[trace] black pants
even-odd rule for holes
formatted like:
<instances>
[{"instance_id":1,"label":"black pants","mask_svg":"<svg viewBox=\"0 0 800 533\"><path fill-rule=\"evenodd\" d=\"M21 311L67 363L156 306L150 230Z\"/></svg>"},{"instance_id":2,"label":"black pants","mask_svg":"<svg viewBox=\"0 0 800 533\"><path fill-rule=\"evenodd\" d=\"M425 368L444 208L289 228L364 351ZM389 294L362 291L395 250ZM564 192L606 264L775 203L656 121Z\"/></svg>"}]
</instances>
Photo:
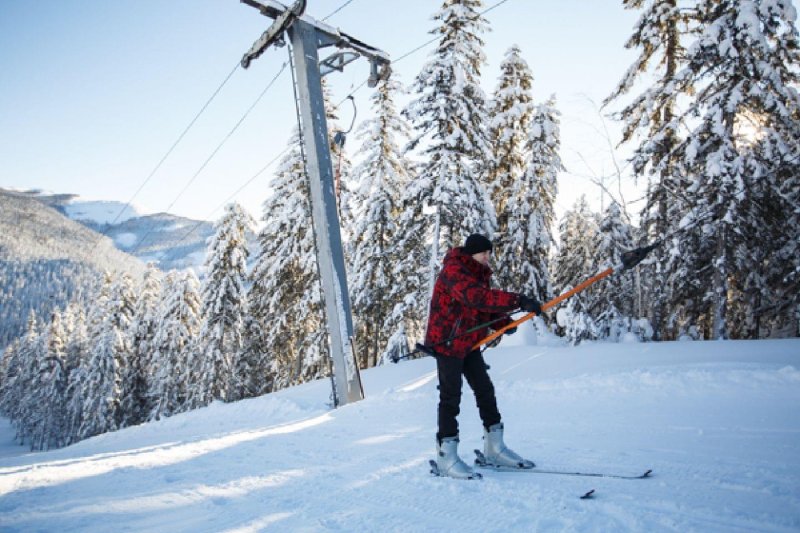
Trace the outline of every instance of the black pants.
<instances>
[{"instance_id":1,"label":"black pants","mask_svg":"<svg viewBox=\"0 0 800 533\"><path fill-rule=\"evenodd\" d=\"M501 421L501 417L497 407L494 388L481 353L477 350L469 353L463 361L455 357L437 356L437 365L439 385L438 428L437 437L440 441L444 438L456 436L458 432L458 426L457 417L460 411L460 404L462 388L462 375L466 378L467 382L473 390L483 425L487 428Z\"/></svg>"}]
</instances>

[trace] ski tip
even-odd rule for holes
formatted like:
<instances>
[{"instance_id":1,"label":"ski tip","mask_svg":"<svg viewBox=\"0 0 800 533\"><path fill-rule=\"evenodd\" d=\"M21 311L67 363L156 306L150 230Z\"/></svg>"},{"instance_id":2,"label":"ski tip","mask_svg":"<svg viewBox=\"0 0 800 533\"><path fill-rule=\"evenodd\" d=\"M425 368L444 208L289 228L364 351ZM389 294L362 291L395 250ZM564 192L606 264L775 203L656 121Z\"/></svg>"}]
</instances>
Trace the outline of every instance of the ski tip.
<instances>
[{"instance_id":1,"label":"ski tip","mask_svg":"<svg viewBox=\"0 0 800 533\"><path fill-rule=\"evenodd\" d=\"M584 500L587 499L591 499L593 496L595 492L595 489L592 489L580 497L580 499Z\"/></svg>"},{"instance_id":2,"label":"ski tip","mask_svg":"<svg viewBox=\"0 0 800 533\"><path fill-rule=\"evenodd\" d=\"M640 477L645 478L650 477L651 472L652 474L652 469L649 469Z\"/></svg>"}]
</instances>

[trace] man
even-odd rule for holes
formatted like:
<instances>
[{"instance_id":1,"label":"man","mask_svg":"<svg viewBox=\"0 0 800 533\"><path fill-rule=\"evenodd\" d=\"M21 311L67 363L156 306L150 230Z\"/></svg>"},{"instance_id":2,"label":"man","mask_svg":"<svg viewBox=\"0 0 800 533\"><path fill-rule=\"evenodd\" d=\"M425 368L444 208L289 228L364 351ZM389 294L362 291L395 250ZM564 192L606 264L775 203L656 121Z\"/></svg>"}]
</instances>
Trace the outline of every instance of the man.
<instances>
[{"instance_id":1,"label":"man","mask_svg":"<svg viewBox=\"0 0 800 533\"><path fill-rule=\"evenodd\" d=\"M496 402L494 388L480 350L472 347L481 339L488 335L488 327L467 333L470 329L518 309L541 314L541 306L536 300L523 295L490 288L491 270L488 265L493 243L483 235L473 234L468 237L463 246L450 250L444 260L442 269L435 282L430 308L425 345L433 348L436 356L439 385L437 449L437 464L440 474L462 479L473 479L474 471L458 457L458 424L463 376L473 390L484 427L484 454L488 463L492 465L520 468L533 468L533 463L524 459L505 446L503 439L503 426ZM498 329L512 322L507 318L491 324L492 329Z\"/></svg>"}]
</instances>

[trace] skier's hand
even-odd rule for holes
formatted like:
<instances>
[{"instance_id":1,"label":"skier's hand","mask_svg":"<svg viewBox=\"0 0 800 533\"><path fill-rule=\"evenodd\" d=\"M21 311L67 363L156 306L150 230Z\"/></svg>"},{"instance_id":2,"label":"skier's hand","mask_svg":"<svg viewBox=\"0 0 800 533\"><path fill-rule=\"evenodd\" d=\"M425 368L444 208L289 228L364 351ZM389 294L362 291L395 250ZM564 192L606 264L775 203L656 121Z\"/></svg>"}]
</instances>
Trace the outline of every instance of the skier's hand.
<instances>
[{"instance_id":1,"label":"skier's hand","mask_svg":"<svg viewBox=\"0 0 800 533\"><path fill-rule=\"evenodd\" d=\"M542 311L541 304L534 298L519 294L519 305L522 310L529 313L533 312L537 315L541 315Z\"/></svg>"},{"instance_id":2,"label":"skier's hand","mask_svg":"<svg viewBox=\"0 0 800 533\"><path fill-rule=\"evenodd\" d=\"M504 334L507 335L512 335L517 332L517 327L513 327L504 331Z\"/></svg>"}]
</instances>

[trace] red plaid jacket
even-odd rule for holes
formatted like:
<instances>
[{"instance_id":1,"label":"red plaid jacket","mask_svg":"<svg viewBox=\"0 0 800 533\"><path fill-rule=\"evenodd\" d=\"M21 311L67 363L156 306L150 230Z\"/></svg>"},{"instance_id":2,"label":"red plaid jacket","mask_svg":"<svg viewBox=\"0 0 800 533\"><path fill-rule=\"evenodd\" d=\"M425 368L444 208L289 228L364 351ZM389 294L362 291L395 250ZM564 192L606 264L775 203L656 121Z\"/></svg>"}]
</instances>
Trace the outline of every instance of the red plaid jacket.
<instances>
[{"instance_id":1,"label":"red plaid jacket","mask_svg":"<svg viewBox=\"0 0 800 533\"><path fill-rule=\"evenodd\" d=\"M440 355L464 358L478 341L489 334L489 327L482 328L470 333L459 335L476 326L489 321L502 313L512 311L519 306L519 294L490 289L491 269L474 260L471 255L464 253L461 248L453 248L445 257L442 270L439 274L435 283L430 307L425 344L432 347ZM491 329L498 329L512 321L505 319L492 324ZM437 344L453 337L457 337L445 343Z\"/></svg>"}]
</instances>

